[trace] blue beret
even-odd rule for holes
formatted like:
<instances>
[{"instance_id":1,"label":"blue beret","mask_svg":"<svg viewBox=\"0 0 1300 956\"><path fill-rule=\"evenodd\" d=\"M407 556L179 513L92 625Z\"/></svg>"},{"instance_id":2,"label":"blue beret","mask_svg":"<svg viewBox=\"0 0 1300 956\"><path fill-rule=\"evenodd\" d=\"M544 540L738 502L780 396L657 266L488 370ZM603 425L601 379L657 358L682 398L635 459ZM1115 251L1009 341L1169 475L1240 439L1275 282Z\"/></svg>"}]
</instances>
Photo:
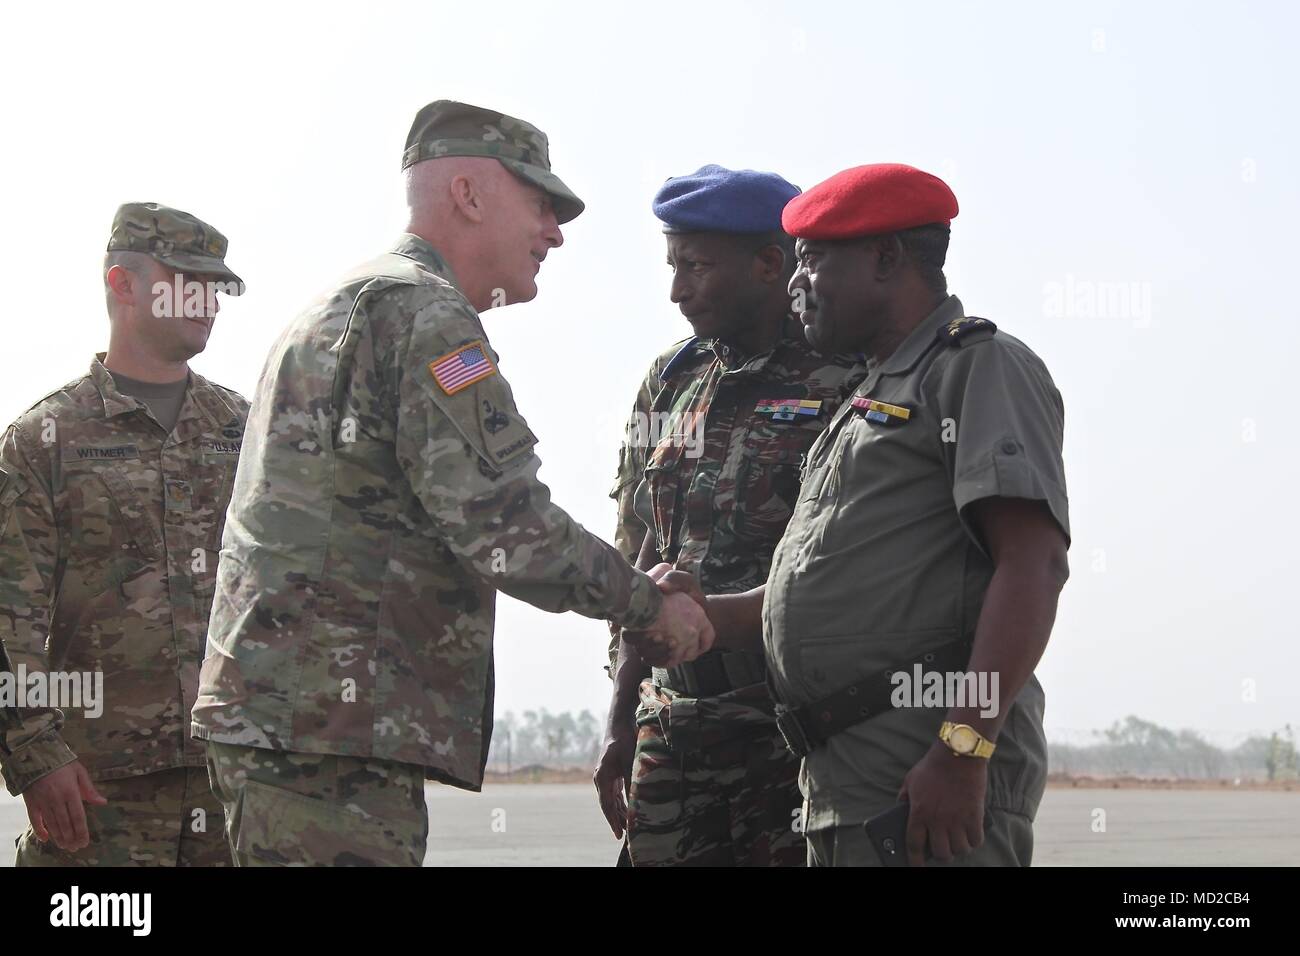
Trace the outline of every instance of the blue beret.
<instances>
[{"instance_id":1,"label":"blue beret","mask_svg":"<svg viewBox=\"0 0 1300 956\"><path fill-rule=\"evenodd\" d=\"M775 173L750 170L730 170L718 165L705 165L690 175L669 178L655 196L652 205L653 214L664 223L664 233L697 232L760 233L781 230L781 212L789 201L800 193L800 189Z\"/></svg>"}]
</instances>

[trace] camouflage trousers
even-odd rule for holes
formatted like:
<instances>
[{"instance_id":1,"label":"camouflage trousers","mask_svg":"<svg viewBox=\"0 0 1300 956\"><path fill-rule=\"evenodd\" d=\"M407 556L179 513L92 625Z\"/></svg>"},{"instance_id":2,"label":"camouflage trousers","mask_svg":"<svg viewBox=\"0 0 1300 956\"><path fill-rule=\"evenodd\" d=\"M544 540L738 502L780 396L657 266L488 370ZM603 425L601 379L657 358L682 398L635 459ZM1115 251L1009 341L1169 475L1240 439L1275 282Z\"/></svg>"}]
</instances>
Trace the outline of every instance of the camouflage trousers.
<instances>
[{"instance_id":1,"label":"camouflage trousers","mask_svg":"<svg viewBox=\"0 0 1300 956\"><path fill-rule=\"evenodd\" d=\"M421 866L425 853L428 830L423 768L411 764L334 755L284 752L207 741L208 767L213 789L226 809L226 836L237 866Z\"/></svg>"},{"instance_id":2,"label":"camouflage trousers","mask_svg":"<svg viewBox=\"0 0 1300 956\"><path fill-rule=\"evenodd\" d=\"M771 699L765 684L754 685L714 698L692 699L646 680L640 687L641 705L637 712L637 739L629 801L628 849L633 866L804 866L806 843L796 826L803 801L797 784L800 761L790 753L776 728Z\"/></svg>"},{"instance_id":3,"label":"camouflage trousers","mask_svg":"<svg viewBox=\"0 0 1300 956\"><path fill-rule=\"evenodd\" d=\"M51 841L39 843L30 827L18 840L15 866L73 867L136 866L230 866L232 861L224 835L222 806L211 791L206 770L198 767L181 767L118 779L95 781L95 787L109 802L104 806L85 804L90 845L72 853L60 849Z\"/></svg>"}]
</instances>

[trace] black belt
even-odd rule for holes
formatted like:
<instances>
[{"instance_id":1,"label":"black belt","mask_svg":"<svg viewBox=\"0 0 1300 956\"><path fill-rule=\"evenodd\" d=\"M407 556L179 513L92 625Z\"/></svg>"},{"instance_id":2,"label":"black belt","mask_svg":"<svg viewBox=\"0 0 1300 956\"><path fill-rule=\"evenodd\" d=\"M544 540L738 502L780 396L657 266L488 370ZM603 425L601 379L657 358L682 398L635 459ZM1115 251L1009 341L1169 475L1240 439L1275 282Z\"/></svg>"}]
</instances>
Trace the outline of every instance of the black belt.
<instances>
[{"instance_id":1,"label":"black belt","mask_svg":"<svg viewBox=\"0 0 1300 956\"><path fill-rule=\"evenodd\" d=\"M699 698L715 697L765 680L766 672L762 655L737 651L712 651L690 662L669 669L652 668L654 683L690 697Z\"/></svg>"},{"instance_id":2,"label":"black belt","mask_svg":"<svg viewBox=\"0 0 1300 956\"><path fill-rule=\"evenodd\" d=\"M894 686L890 679L895 672L901 670L911 671L917 664L930 671L953 671L964 670L969 660L971 644L963 639L939 647L917 658L842 688L822 698L795 708L787 708L777 703L777 725L791 752L800 757L806 756L831 737L854 725L894 709L891 702Z\"/></svg>"}]
</instances>

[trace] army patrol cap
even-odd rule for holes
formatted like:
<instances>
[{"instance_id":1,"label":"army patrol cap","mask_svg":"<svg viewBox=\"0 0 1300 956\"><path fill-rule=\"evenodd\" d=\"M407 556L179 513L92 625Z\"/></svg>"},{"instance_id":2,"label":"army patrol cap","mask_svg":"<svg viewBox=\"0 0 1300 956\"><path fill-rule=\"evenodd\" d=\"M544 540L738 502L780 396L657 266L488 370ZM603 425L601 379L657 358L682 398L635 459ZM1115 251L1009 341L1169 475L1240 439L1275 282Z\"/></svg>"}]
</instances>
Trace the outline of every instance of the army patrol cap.
<instances>
[{"instance_id":1,"label":"army patrol cap","mask_svg":"<svg viewBox=\"0 0 1300 956\"><path fill-rule=\"evenodd\" d=\"M155 203L126 203L119 207L114 218L107 251L128 251L146 254L163 264L185 273L217 277L237 284L237 288L228 294L239 295L244 291L244 282L223 262L229 240L212 226L183 211Z\"/></svg>"},{"instance_id":2,"label":"army patrol cap","mask_svg":"<svg viewBox=\"0 0 1300 956\"><path fill-rule=\"evenodd\" d=\"M408 135L402 161L403 169L421 161L450 156L473 156L494 157L519 178L540 188L550 195L558 222L563 224L577 217L586 206L551 170L546 135L534 125L505 114L450 100L437 100L423 107L417 114Z\"/></svg>"}]
</instances>

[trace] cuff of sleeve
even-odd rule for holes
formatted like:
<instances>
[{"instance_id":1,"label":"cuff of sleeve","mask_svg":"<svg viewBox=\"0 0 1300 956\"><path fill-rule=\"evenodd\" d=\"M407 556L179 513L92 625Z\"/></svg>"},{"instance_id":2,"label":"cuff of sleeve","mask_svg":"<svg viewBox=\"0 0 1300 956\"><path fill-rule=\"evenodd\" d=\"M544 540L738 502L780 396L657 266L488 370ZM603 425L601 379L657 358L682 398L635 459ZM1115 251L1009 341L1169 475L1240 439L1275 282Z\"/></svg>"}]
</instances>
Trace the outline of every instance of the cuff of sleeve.
<instances>
[{"instance_id":1,"label":"cuff of sleeve","mask_svg":"<svg viewBox=\"0 0 1300 956\"><path fill-rule=\"evenodd\" d=\"M17 750L4 756L2 770L5 784L10 794L17 796L38 779L76 760L77 756L66 744L56 730L49 730L24 745Z\"/></svg>"},{"instance_id":2,"label":"cuff of sleeve","mask_svg":"<svg viewBox=\"0 0 1300 956\"><path fill-rule=\"evenodd\" d=\"M643 630L649 628L659 616L663 598L662 593L652 579L643 572L634 571L630 597L627 607L622 613L609 619L614 623L628 630Z\"/></svg>"},{"instance_id":3,"label":"cuff of sleeve","mask_svg":"<svg viewBox=\"0 0 1300 956\"><path fill-rule=\"evenodd\" d=\"M1030 463L1017 449L1003 453L995 452L984 466L967 472L955 480L954 499L959 514L968 532L975 537L967 519L966 510L971 503L987 498L1019 498L1044 502L1064 535L1068 546L1070 539L1067 498L1062 488Z\"/></svg>"}]
</instances>

